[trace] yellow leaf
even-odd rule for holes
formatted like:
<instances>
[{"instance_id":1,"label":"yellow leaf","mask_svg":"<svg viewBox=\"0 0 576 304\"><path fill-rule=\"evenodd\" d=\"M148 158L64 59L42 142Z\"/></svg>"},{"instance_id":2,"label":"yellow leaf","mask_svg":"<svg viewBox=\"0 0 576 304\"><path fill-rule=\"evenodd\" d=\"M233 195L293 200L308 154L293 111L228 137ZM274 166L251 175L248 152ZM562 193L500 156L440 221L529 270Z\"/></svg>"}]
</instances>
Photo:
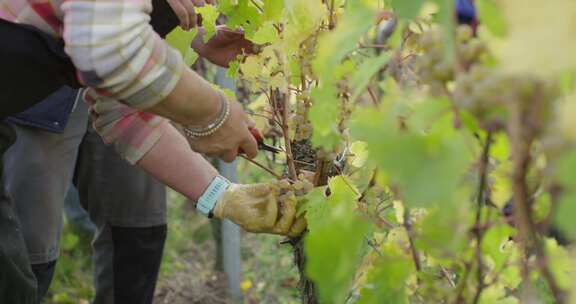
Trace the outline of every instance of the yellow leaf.
<instances>
[{"instance_id":1,"label":"yellow leaf","mask_svg":"<svg viewBox=\"0 0 576 304\"><path fill-rule=\"evenodd\" d=\"M358 168L363 167L366 162L368 156L367 143L362 141L357 141L352 143L350 150L354 156L352 163L353 166Z\"/></svg>"},{"instance_id":2,"label":"yellow leaf","mask_svg":"<svg viewBox=\"0 0 576 304\"><path fill-rule=\"evenodd\" d=\"M240 287L242 291L246 291L252 288L253 286L253 284L251 280L247 279L243 281L242 281L240 285Z\"/></svg>"},{"instance_id":3,"label":"yellow leaf","mask_svg":"<svg viewBox=\"0 0 576 304\"><path fill-rule=\"evenodd\" d=\"M547 76L567 70L576 68L576 8L576 0L553 0L549 1L533 0L508 0L501 3L508 26L509 34L496 51L500 58L503 69L508 72L519 72Z\"/></svg>"},{"instance_id":4,"label":"yellow leaf","mask_svg":"<svg viewBox=\"0 0 576 304\"><path fill-rule=\"evenodd\" d=\"M405 211L403 203L401 201L395 200L394 202L393 200L393 205L395 213L395 216L398 223L403 224L404 222L404 213Z\"/></svg>"}]
</instances>

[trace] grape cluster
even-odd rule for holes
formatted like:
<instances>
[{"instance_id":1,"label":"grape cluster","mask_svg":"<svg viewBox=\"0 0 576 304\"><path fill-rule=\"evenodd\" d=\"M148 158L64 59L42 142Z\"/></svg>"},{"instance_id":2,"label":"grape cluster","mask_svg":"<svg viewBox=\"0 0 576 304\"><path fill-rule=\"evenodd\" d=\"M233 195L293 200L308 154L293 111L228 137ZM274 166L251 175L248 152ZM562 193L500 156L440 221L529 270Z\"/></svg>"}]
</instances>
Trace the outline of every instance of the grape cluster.
<instances>
[{"instance_id":1,"label":"grape cluster","mask_svg":"<svg viewBox=\"0 0 576 304\"><path fill-rule=\"evenodd\" d=\"M445 58L442 33L436 30L431 31L424 33L420 39L419 43L423 53L416 61L416 69L423 83L428 84L433 95L440 95L446 91L446 83L451 82L455 76L454 70L455 70L453 62ZM458 63L463 70L467 70L480 61L487 53L487 48L483 42L473 36L473 31L468 25L461 25L456 30L456 48Z\"/></svg>"},{"instance_id":2,"label":"grape cluster","mask_svg":"<svg viewBox=\"0 0 576 304\"><path fill-rule=\"evenodd\" d=\"M308 180L304 174L300 174L297 180L293 182L285 179L277 181L277 186L279 190L279 194L278 199L281 203L283 202L294 201L304 196L311 191L315 186Z\"/></svg>"},{"instance_id":3,"label":"grape cluster","mask_svg":"<svg viewBox=\"0 0 576 304\"><path fill-rule=\"evenodd\" d=\"M480 66L473 66L468 73L462 73L456 79L454 91L454 100L459 107L468 111L476 117L484 128L491 130L498 130L504 127L508 117L510 105L515 104L531 112L537 113L538 119L536 120L540 125L544 124L549 120L552 101L558 98L560 90L551 82L525 75L519 76L508 76L500 74L496 70ZM532 126L539 128L543 126Z\"/></svg>"},{"instance_id":4,"label":"grape cluster","mask_svg":"<svg viewBox=\"0 0 576 304\"><path fill-rule=\"evenodd\" d=\"M481 66L475 66L467 73L459 74L455 82L454 99L457 105L473 114L481 123L485 127L494 130L502 128L507 118L506 99L504 98L507 82L504 77L492 70Z\"/></svg>"},{"instance_id":5,"label":"grape cluster","mask_svg":"<svg viewBox=\"0 0 576 304\"><path fill-rule=\"evenodd\" d=\"M481 61L483 57L489 55L488 48L483 41L473 36L473 31L468 25L462 25L457 28L456 36L457 46L457 50L458 56L464 68L468 68L472 65Z\"/></svg>"},{"instance_id":6,"label":"grape cluster","mask_svg":"<svg viewBox=\"0 0 576 304\"><path fill-rule=\"evenodd\" d=\"M441 32L432 30L423 34L419 41L423 54L419 56L415 63L416 70L422 82L429 85L432 95L441 95L444 91L445 83L452 80L454 76L454 69L452 63L445 58L444 53L443 42Z\"/></svg>"}]
</instances>

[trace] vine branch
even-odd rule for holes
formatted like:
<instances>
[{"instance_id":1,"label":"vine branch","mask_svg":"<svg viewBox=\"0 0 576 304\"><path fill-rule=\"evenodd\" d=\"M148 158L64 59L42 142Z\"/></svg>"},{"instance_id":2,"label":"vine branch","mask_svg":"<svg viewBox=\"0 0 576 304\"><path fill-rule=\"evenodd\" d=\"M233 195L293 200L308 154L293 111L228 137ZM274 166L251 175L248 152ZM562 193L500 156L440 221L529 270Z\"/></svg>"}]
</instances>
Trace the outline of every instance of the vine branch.
<instances>
[{"instance_id":1,"label":"vine branch","mask_svg":"<svg viewBox=\"0 0 576 304\"><path fill-rule=\"evenodd\" d=\"M487 178L491 144L492 144L492 133L490 130L487 134L479 164L479 182L477 192L477 205L475 221L475 229L473 229L476 241L475 256L477 267L476 275L477 281L477 286L474 297L473 302L475 304L479 302L482 292L486 286L484 282L484 264L481 247L484 234L484 229L482 229L482 211L485 204L486 182Z\"/></svg>"},{"instance_id":2,"label":"vine branch","mask_svg":"<svg viewBox=\"0 0 576 304\"><path fill-rule=\"evenodd\" d=\"M253 164L260 168L269 173L275 177L279 180L283 179L282 178L282 177L267 167L258 162L243 155L239 155L239 156Z\"/></svg>"},{"instance_id":3,"label":"vine branch","mask_svg":"<svg viewBox=\"0 0 576 304\"><path fill-rule=\"evenodd\" d=\"M509 126L509 134L511 143L513 159L513 172L512 176L513 182L514 221L518 228L518 242L524 254L522 264L522 276L526 287L521 300L528 300L531 296L532 289L531 285L529 261L532 254L536 255L537 265L555 300L555 302L560 304L565 303L565 293L558 285L555 278L550 270L547 260L546 253L532 218L532 212L531 205L526 177L528 173L531 160L530 151L537 133L537 124L532 123L541 100L537 94L535 94L533 101L528 108L523 102L516 102L512 104Z\"/></svg>"},{"instance_id":4,"label":"vine branch","mask_svg":"<svg viewBox=\"0 0 576 304\"><path fill-rule=\"evenodd\" d=\"M421 272L421 263L418 251L417 251L414 240L414 233L409 215L408 208L405 208L403 217L404 217L403 225L406 231L408 237L411 254L414 265L417 272Z\"/></svg>"}]
</instances>

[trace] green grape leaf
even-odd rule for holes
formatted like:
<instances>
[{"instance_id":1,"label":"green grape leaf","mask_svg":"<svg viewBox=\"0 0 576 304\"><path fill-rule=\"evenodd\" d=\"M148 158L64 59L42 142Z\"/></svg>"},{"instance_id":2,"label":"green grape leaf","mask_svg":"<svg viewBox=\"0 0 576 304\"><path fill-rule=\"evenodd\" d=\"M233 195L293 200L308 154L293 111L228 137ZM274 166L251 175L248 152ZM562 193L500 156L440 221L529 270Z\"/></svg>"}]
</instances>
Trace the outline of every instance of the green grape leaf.
<instances>
[{"instance_id":1,"label":"green grape leaf","mask_svg":"<svg viewBox=\"0 0 576 304\"><path fill-rule=\"evenodd\" d=\"M251 41L257 44L261 44L272 43L276 42L279 39L277 31L272 22L266 22L255 32L253 37L249 38Z\"/></svg>"},{"instance_id":2,"label":"green grape leaf","mask_svg":"<svg viewBox=\"0 0 576 304\"><path fill-rule=\"evenodd\" d=\"M185 31L180 28L181 27L177 27L166 36L166 42L172 47L179 51L183 57L185 64L188 66L192 65L198 58L198 55L191 47L192 42L196 36L198 32L197 28L192 29L189 31Z\"/></svg>"},{"instance_id":3,"label":"green grape leaf","mask_svg":"<svg viewBox=\"0 0 576 304\"><path fill-rule=\"evenodd\" d=\"M359 304L380 304L384 298L387 303L393 303L397 304L408 303L406 291L405 283L409 276L414 270L413 262L402 250L402 249L394 244L385 244L381 249L381 256L369 272L367 281L360 292Z\"/></svg>"},{"instance_id":4,"label":"green grape leaf","mask_svg":"<svg viewBox=\"0 0 576 304\"><path fill-rule=\"evenodd\" d=\"M313 66L314 70L321 80L326 81L332 80L334 76L334 71L341 63L345 56L356 48L356 44L365 33L373 26L371 22L366 22L366 20L372 20L375 15L375 11L361 1L349 1L343 15L339 21L334 31L323 33L319 39L316 57L313 62Z\"/></svg>"},{"instance_id":5,"label":"green grape leaf","mask_svg":"<svg viewBox=\"0 0 576 304\"><path fill-rule=\"evenodd\" d=\"M503 285L493 284L483 290L480 299L478 303L483 304L519 304L519 300L511 296L507 296L507 293Z\"/></svg>"},{"instance_id":6,"label":"green grape leaf","mask_svg":"<svg viewBox=\"0 0 576 304\"><path fill-rule=\"evenodd\" d=\"M337 90L334 84L328 83L324 85L313 89L311 95L313 102L309 112L309 118L313 126L312 144L317 147L322 147L328 150L332 150L340 142L341 138L338 131L338 118L340 101L337 95Z\"/></svg>"},{"instance_id":7,"label":"green grape leaf","mask_svg":"<svg viewBox=\"0 0 576 304\"><path fill-rule=\"evenodd\" d=\"M345 177L339 176L329 180L331 195L327 197L320 195L318 191L309 197L309 207L306 216L309 226L309 232L305 238L305 251L307 259L306 268L306 273L317 284L320 298L322 303L343 303L359 263L361 257L360 253L365 244L365 235L370 231L370 223L355 215L355 204L357 195L350 187L349 182L343 181Z\"/></svg>"},{"instance_id":8,"label":"green grape leaf","mask_svg":"<svg viewBox=\"0 0 576 304\"><path fill-rule=\"evenodd\" d=\"M405 19L413 19L419 15L421 7L424 3L424 0L391 0L391 5L395 12L400 18Z\"/></svg>"},{"instance_id":9,"label":"green grape leaf","mask_svg":"<svg viewBox=\"0 0 576 304\"><path fill-rule=\"evenodd\" d=\"M369 110L355 112L350 127L351 133L355 139L362 140L368 143L368 150L373 159L390 181L392 186L397 186L405 202L412 205L421 205L436 202L450 201L471 163L473 157L470 150L462 148L468 146L468 135L463 132L454 129L452 125L453 119L452 113L448 112L438 118L431 128L425 132L421 130L400 130L396 124L396 119L389 116L389 112ZM414 112L422 111L426 113L431 106L434 110L438 105L434 103L439 101L422 102ZM411 125L425 125L421 122L412 121ZM445 102L446 107L450 106Z\"/></svg>"},{"instance_id":10,"label":"green grape leaf","mask_svg":"<svg viewBox=\"0 0 576 304\"><path fill-rule=\"evenodd\" d=\"M314 70L319 78L321 85L312 91L312 97L314 101L309 114L314 128L312 139L313 144L331 150L337 145L341 137L338 129L339 117L339 112L341 101L338 97L338 92L334 79L336 77L342 76L342 70L350 64L343 60L347 54L356 48L356 43L373 24L365 21L374 19L375 11L363 1L349 1L344 12L334 31L325 33L319 38L317 55L312 64Z\"/></svg>"},{"instance_id":11,"label":"green grape leaf","mask_svg":"<svg viewBox=\"0 0 576 304\"><path fill-rule=\"evenodd\" d=\"M350 75L356 70L356 66L352 60L344 60L342 63L335 67L334 72L334 79L336 80L340 80Z\"/></svg>"},{"instance_id":12,"label":"green grape leaf","mask_svg":"<svg viewBox=\"0 0 576 304\"><path fill-rule=\"evenodd\" d=\"M454 13L455 9L454 4L455 0L431 0L438 6L438 10L437 14L435 18L439 25L443 28L443 32L447 34L442 35L444 42L445 59L451 62L454 57L454 48L455 44L454 39L454 35L450 34L454 31L455 22Z\"/></svg>"},{"instance_id":13,"label":"green grape leaf","mask_svg":"<svg viewBox=\"0 0 576 304\"><path fill-rule=\"evenodd\" d=\"M473 210L466 205L471 203L464 200L453 200L444 202L428 209L428 213L422 222L414 223L420 232L419 236L415 241L416 247L437 259L441 261L450 262L450 258L454 252L463 252L466 248L468 239L466 239L469 227L467 223L471 222ZM461 194L459 198L465 198L466 194Z\"/></svg>"},{"instance_id":14,"label":"green grape leaf","mask_svg":"<svg viewBox=\"0 0 576 304\"><path fill-rule=\"evenodd\" d=\"M351 99L352 103L364 92L369 83L371 78L389 61L392 55L390 52L385 52L379 56L367 59L358 67L352 76L350 80L350 85L353 92Z\"/></svg>"},{"instance_id":15,"label":"green grape leaf","mask_svg":"<svg viewBox=\"0 0 576 304\"><path fill-rule=\"evenodd\" d=\"M248 56L244 62L240 64L240 70L247 79L254 79L261 75L263 68L262 62L258 56Z\"/></svg>"},{"instance_id":16,"label":"green grape leaf","mask_svg":"<svg viewBox=\"0 0 576 304\"><path fill-rule=\"evenodd\" d=\"M504 37L506 34L506 21L502 13L495 0L477 0L476 3L478 9L479 15L479 19L482 20L481 24L485 26L491 33L498 37Z\"/></svg>"},{"instance_id":17,"label":"green grape leaf","mask_svg":"<svg viewBox=\"0 0 576 304\"><path fill-rule=\"evenodd\" d=\"M255 6L248 0L237 0L233 2L228 0L227 3L219 3L220 11L228 17L227 25L232 28L236 28L241 27L244 31L247 37L252 37L259 28L261 26L263 17Z\"/></svg>"},{"instance_id":18,"label":"green grape leaf","mask_svg":"<svg viewBox=\"0 0 576 304\"><path fill-rule=\"evenodd\" d=\"M263 4L264 14L264 21L280 22L281 20L284 8L284 1L274 0L264 0L264 6Z\"/></svg>"},{"instance_id":19,"label":"green grape leaf","mask_svg":"<svg viewBox=\"0 0 576 304\"><path fill-rule=\"evenodd\" d=\"M496 271L498 271L503 267L510 256L510 253L503 244L509 242L509 238L513 235L514 229L506 224L500 224L491 227L485 234L482 243L481 248L483 253L491 258L494 262Z\"/></svg>"},{"instance_id":20,"label":"green grape leaf","mask_svg":"<svg viewBox=\"0 0 576 304\"><path fill-rule=\"evenodd\" d=\"M290 1L284 1L287 20L284 32L283 47L288 54L296 54L300 47L301 43L317 31L326 15L326 7L321 0L292 0Z\"/></svg>"},{"instance_id":21,"label":"green grape leaf","mask_svg":"<svg viewBox=\"0 0 576 304\"><path fill-rule=\"evenodd\" d=\"M576 223L573 216L576 212L576 171L572 168L576 168L576 152L569 152L568 154L562 155L555 165L557 169L555 176L556 180L564 187L564 190L556 208L557 208L554 219L556 225L571 238L576 238Z\"/></svg>"},{"instance_id":22,"label":"green grape leaf","mask_svg":"<svg viewBox=\"0 0 576 304\"><path fill-rule=\"evenodd\" d=\"M205 5L201 7L196 7L197 13L202 16L202 23L205 33L202 40L206 43L216 34L216 22L220 14L216 6L210 5Z\"/></svg>"},{"instance_id":23,"label":"green grape leaf","mask_svg":"<svg viewBox=\"0 0 576 304\"><path fill-rule=\"evenodd\" d=\"M509 266L504 268L500 274L501 278L501 282L510 289L515 289L519 286L522 281L522 277L520 273L520 269L516 265L512 264Z\"/></svg>"},{"instance_id":24,"label":"green grape leaf","mask_svg":"<svg viewBox=\"0 0 576 304\"><path fill-rule=\"evenodd\" d=\"M360 168L364 167L366 163L368 157L367 144L364 142L360 141L356 141L352 143L350 147L350 151L353 155L352 165L355 167Z\"/></svg>"},{"instance_id":25,"label":"green grape leaf","mask_svg":"<svg viewBox=\"0 0 576 304\"><path fill-rule=\"evenodd\" d=\"M548 258L549 265L559 287L563 289L567 289L573 286L573 279L576 274L576 264L573 258L570 253L565 247L561 246L553 239L545 239L545 248Z\"/></svg>"},{"instance_id":26,"label":"green grape leaf","mask_svg":"<svg viewBox=\"0 0 576 304\"><path fill-rule=\"evenodd\" d=\"M186 65L187 66L192 66L196 61L199 57L198 53L196 53L191 47L187 52L184 57L184 62Z\"/></svg>"},{"instance_id":27,"label":"green grape leaf","mask_svg":"<svg viewBox=\"0 0 576 304\"><path fill-rule=\"evenodd\" d=\"M238 73L240 70L241 63L240 60L233 60L233 61L229 63L229 66L226 72L226 76L229 78L235 79L237 77Z\"/></svg>"}]
</instances>

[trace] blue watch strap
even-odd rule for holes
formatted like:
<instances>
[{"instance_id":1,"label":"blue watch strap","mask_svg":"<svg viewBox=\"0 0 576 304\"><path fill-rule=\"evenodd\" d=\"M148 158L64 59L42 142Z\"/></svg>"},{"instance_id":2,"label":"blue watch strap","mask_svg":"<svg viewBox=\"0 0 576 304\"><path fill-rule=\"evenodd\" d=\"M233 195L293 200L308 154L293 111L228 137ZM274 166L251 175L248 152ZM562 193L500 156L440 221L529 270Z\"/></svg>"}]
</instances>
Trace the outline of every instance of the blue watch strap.
<instances>
[{"instance_id":1,"label":"blue watch strap","mask_svg":"<svg viewBox=\"0 0 576 304\"><path fill-rule=\"evenodd\" d=\"M212 210L214 209L216 203L223 193L229 187L231 183L227 179L223 177L218 175L212 181L204 192L200 197L196 205L196 208L199 212L208 217L211 217Z\"/></svg>"}]
</instances>

